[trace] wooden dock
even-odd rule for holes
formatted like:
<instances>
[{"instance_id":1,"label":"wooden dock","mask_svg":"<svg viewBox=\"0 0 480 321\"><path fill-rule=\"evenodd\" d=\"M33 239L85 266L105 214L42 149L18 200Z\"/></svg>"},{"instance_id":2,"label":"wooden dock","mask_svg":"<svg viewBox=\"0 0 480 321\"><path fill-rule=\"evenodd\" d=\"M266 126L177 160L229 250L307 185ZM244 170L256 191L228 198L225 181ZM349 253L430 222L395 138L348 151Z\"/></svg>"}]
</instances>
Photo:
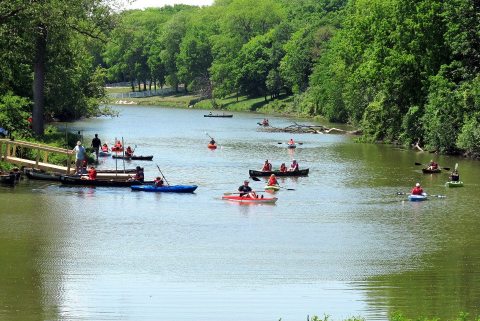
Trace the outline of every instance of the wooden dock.
<instances>
[{"instance_id":1,"label":"wooden dock","mask_svg":"<svg viewBox=\"0 0 480 321\"><path fill-rule=\"evenodd\" d=\"M4 139L0 139L0 159L3 161L15 164L21 166L29 167L42 170L70 174L73 156L74 152L72 150L54 147L46 145L14 140ZM56 165L48 163L48 156L52 153L67 155L67 166ZM22 149L30 149L36 151L36 156L35 160L22 158Z\"/></svg>"}]
</instances>

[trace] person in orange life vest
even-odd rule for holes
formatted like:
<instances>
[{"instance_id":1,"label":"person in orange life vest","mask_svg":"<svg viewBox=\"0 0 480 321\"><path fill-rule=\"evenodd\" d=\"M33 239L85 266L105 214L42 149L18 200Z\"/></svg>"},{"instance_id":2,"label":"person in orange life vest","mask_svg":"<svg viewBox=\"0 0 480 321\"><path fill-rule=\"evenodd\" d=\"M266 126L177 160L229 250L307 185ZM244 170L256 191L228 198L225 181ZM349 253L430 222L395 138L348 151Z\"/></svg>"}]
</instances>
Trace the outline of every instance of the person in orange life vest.
<instances>
[{"instance_id":1,"label":"person in orange life vest","mask_svg":"<svg viewBox=\"0 0 480 321\"><path fill-rule=\"evenodd\" d=\"M271 175L268 181L267 185L269 186L273 186L278 185L278 182L276 178L275 174L271 174Z\"/></svg>"},{"instance_id":2,"label":"person in orange life vest","mask_svg":"<svg viewBox=\"0 0 480 321\"><path fill-rule=\"evenodd\" d=\"M295 145L295 143L293 139L294 138L291 138L288 143L288 145Z\"/></svg>"},{"instance_id":3,"label":"person in orange life vest","mask_svg":"<svg viewBox=\"0 0 480 321\"><path fill-rule=\"evenodd\" d=\"M293 159L292 164L290 166L289 171L298 171L299 169L299 165L295 159Z\"/></svg>"},{"instance_id":4,"label":"person in orange life vest","mask_svg":"<svg viewBox=\"0 0 480 321\"><path fill-rule=\"evenodd\" d=\"M162 178L160 177L156 177L155 181L154 179L154 184L156 187L160 187L164 186L164 183Z\"/></svg>"},{"instance_id":5,"label":"person in orange life vest","mask_svg":"<svg viewBox=\"0 0 480 321\"><path fill-rule=\"evenodd\" d=\"M288 170L285 164L286 163L282 163L279 170L281 171L279 172L287 172Z\"/></svg>"},{"instance_id":6,"label":"person in orange life vest","mask_svg":"<svg viewBox=\"0 0 480 321\"><path fill-rule=\"evenodd\" d=\"M112 149L112 151L121 151L123 147L122 146L121 142L119 141L117 141Z\"/></svg>"},{"instance_id":7,"label":"person in orange life vest","mask_svg":"<svg viewBox=\"0 0 480 321\"><path fill-rule=\"evenodd\" d=\"M262 168L262 171L272 171L272 164L268 162L270 161L266 160Z\"/></svg>"},{"instance_id":8,"label":"person in orange life vest","mask_svg":"<svg viewBox=\"0 0 480 321\"><path fill-rule=\"evenodd\" d=\"M128 146L125 152L125 156L129 157L133 156L133 151L130 146Z\"/></svg>"},{"instance_id":9,"label":"person in orange life vest","mask_svg":"<svg viewBox=\"0 0 480 321\"><path fill-rule=\"evenodd\" d=\"M431 170L435 170L438 169L438 164L432 160L431 160L427 169Z\"/></svg>"},{"instance_id":10,"label":"person in orange life vest","mask_svg":"<svg viewBox=\"0 0 480 321\"><path fill-rule=\"evenodd\" d=\"M415 187L412 189L411 194L414 195L421 195L423 194L423 190L420 185L420 183L416 183Z\"/></svg>"},{"instance_id":11,"label":"person in orange life vest","mask_svg":"<svg viewBox=\"0 0 480 321\"><path fill-rule=\"evenodd\" d=\"M105 142L102 146L102 148L101 148L103 152L108 152L109 148L108 150L108 146Z\"/></svg>"},{"instance_id":12,"label":"person in orange life vest","mask_svg":"<svg viewBox=\"0 0 480 321\"><path fill-rule=\"evenodd\" d=\"M131 181L135 181L144 182L144 173L143 168L142 168L139 166L137 166L135 175L131 176L132 177L128 180Z\"/></svg>"}]
</instances>

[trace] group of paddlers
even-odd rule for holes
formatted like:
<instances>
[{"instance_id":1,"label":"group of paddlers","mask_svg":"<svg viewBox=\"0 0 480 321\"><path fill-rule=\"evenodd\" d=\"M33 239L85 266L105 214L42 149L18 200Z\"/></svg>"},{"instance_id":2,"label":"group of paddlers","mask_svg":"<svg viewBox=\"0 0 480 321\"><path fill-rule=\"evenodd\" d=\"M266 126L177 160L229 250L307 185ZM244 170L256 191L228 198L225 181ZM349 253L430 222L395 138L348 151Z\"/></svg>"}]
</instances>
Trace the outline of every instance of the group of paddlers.
<instances>
[{"instance_id":1,"label":"group of paddlers","mask_svg":"<svg viewBox=\"0 0 480 321\"><path fill-rule=\"evenodd\" d=\"M414 188L411 190L411 194L414 195L423 195L424 192L422 188L420 183L416 183ZM457 168L455 168L450 174L449 179L450 177L450 181L455 182L459 182L460 178L459 173ZM439 165L433 160L431 160L427 167L428 170L435 170L439 169Z\"/></svg>"},{"instance_id":2,"label":"group of paddlers","mask_svg":"<svg viewBox=\"0 0 480 321\"><path fill-rule=\"evenodd\" d=\"M299 166L298 162L294 159L293 159L291 164L290 167L287 168L286 164L284 163L281 164L279 170L281 172L293 171L297 171L299 170ZM263 165L261 171L266 172L274 171L271 169L273 168L271 163L267 159Z\"/></svg>"}]
</instances>

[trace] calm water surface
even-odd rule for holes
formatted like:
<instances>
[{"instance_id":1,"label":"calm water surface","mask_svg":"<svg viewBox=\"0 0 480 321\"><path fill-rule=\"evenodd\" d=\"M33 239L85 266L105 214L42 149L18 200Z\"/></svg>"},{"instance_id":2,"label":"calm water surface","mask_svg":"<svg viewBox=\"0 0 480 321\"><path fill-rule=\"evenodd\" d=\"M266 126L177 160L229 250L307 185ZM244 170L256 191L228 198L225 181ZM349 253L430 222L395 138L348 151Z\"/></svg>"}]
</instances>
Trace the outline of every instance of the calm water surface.
<instances>
[{"instance_id":1,"label":"calm water surface","mask_svg":"<svg viewBox=\"0 0 480 321\"><path fill-rule=\"evenodd\" d=\"M465 188L445 189L446 174L423 175L415 162L427 163L432 156L383 146L354 143L350 137L339 135L294 135L294 140L304 143L294 151L284 148L290 134L261 132L256 124L264 116L252 114L235 114L232 119L203 118L204 111L129 106L117 108L121 117L95 119L69 124L69 130L80 130L88 146L94 133L109 143L122 136L126 145L137 146L136 155L154 155L154 162L127 162L125 167L144 166L147 178L158 176L157 163L170 184L198 184L197 193L185 195L133 192L128 189L62 187L55 183L25 180L14 188L0 187L0 320L279 320L306 320L307 315L330 315L334 321L360 315L370 320L386 320L391 312L400 311L409 316L435 316L451 319L463 310L477 316L480 312L480 235L478 231L480 184L479 162L450 157L434 157L441 165L453 167L458 162ZM311 172L308 177L280 179L282 186L296 191L280 190L277 205L239 205L220 200L223 192L235 191L248 175L248 169L259 169L266 158L277 167L283 162L289 163L294 158ZM430 194L447 195L421 203L410 203L396 192L407 192L418 180ZM106 168L123 167L123 162L105 158L98 167ZM270 117L272 126L288 126L293 120ZM216 138L220 147L214 151L206 149L209 139L206 133ZM252 181L251 185L260 191L266 183Z\"/></svg>"}]
</instances>

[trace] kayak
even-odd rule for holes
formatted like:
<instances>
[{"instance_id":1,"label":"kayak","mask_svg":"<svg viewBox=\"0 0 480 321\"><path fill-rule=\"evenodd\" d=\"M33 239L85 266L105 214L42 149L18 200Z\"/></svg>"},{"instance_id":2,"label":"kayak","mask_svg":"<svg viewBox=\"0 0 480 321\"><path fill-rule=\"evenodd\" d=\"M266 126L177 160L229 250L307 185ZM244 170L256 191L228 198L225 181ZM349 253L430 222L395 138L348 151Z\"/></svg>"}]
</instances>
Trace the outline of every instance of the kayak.
<instances>
[{"instance_id":1,"label":"kayak","mask_svg":"<svg viewBox=\"0 0 480 321\"><path fill-rule=\"evenodd\" d=\"M441 169L440 168L434 169L423 168L422 171L425 175L426 174L441 173Z\"/></svg>"},{"instance_id":2,"label":"kayak","mask_svg":"<svg viewBox=\"0 0 480 321\"><path fill-rule=\"evenodd\" d=\"M271 198L267 197L252 198L248 196L230 195L225 195L221 197L223 198L222 199L235 202L246 203L255 204L257 203L261 204L263 203L272 204L276 202L278 198L274 197Z\"/></svg>"},{"instance_id":3,"label":"kayak","mask_svg":"<svg viewBox=\"0 0 480 321\"><path fill-rule=\"evenodd\" d=\"M419 195L412 195L414 194L408 195L408 199L411 201L422 201L427 200L427 194L423 193L425 194Z\"/></svg>"},{"instance_id":4,"label":"kayak","mask_svg":"<svg viewBox=\"0 0 480 321\"><path fill-rule=\"evenodd\" d=\"M287 148L293 149L296 148L296 144L287 144Z\"/></svg>"},{"instance_id":5,"label":"kayak","mask_svg":"<svg viewBox=\"0 0 480 321\"><path fill-rule=\"evenodd\" d=\"M209 149L213 149L212 150L217 148L217 145L215 144L208 144L207 148L208 147Z\"/></svg>"},{"instance_id":6,"label":"kayak","mask_svg":"<svg viewBox=\"0 0 480 321\"><path fill-rule=\"evenodd\" d=\"M275 176L307 176L309 172L309 171L308 167L307 169L303 169L296 171L289 171L285 172L277 171L267 171L249 170L249 176L253 177L260 176L271 176L271 174L275 174Z\"/></svg>"},{"instance_id":7,"label":"kayak","mask_svg":"<svg viewBox=\"0 0 480 321\"><path fill-rule=\"evenodd\" d=\"M463 187L464 185L462 181L448 181L450 182L446 182L445 185L447 187Z\"/></svg>"},{"instance_id":8,"label":"kayak","mask_svg":"<svg viewBox=\"0 0 480 321\"><path fill-rule=\"evenodd\" d=\"M280 187L277 185L266 185L264 189L267 191L276 191L280 190Z\"/></svg>"},{"instance_id":9,"label":"kayak","mask_svg":"<svg viewBox=\"0 0 480 321\"><path fill-rule=\"evenodd\" d=\"M109 152L99 151L99 156L110 156L113 155Z\"/></svg>"},{"instance_id":10,"label":"kayak","mask_svg":"<svg viewBox=\"0 0 480 321\"><path fill-rule=\"evenodd\" d=\"M158 187L154 185L134 185L130 188L135 191L156 192L160 192L181 193L192 193L196 190L198 186L196 185L178 185L164 186Z\"/></svg>"}]
</instances>

